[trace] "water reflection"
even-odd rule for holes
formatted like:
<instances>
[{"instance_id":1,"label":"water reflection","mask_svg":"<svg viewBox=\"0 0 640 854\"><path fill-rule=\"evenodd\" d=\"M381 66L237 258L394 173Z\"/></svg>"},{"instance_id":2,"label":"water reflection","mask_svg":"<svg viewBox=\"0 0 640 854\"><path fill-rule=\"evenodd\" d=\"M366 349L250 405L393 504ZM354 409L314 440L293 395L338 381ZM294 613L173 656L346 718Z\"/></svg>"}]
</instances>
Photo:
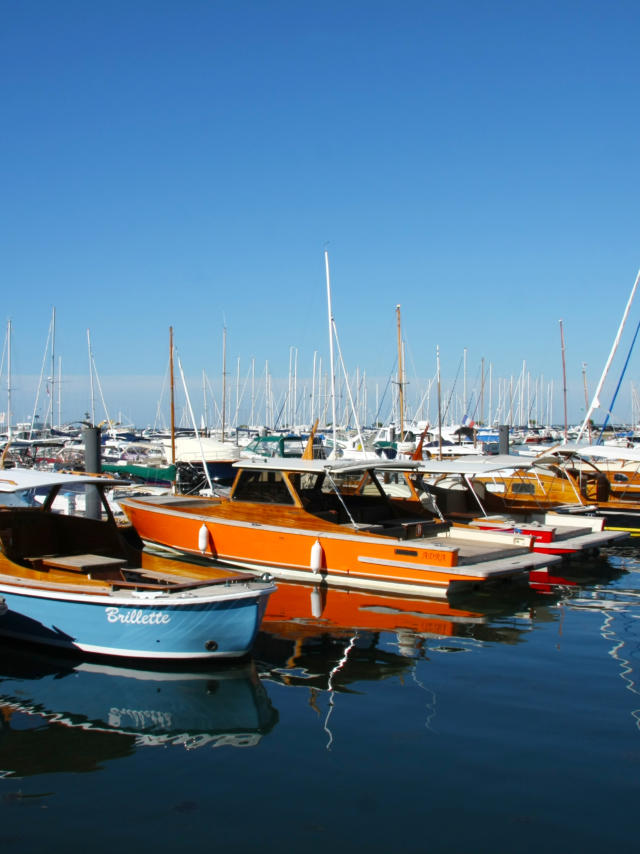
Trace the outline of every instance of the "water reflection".
<instances>
[{"instance_id":1,"label":"water reflection","mask_svg":"<svg viewBox=\"0 0 640 854\"><path fill-rule=\"evenodd\" d=\"M278 716L251 660L243 664L204 670L165 670L91 662L22 649L2 642L0 649L0 775L21 777L50 772L96 770L104 760L125 757L144 745L174 744L189 749L227 745L237 747L255 746L276 724Z\"/></svg>"},{"instance_id":2,"label":"water reflection","mask_svg":"<svg viewBox=\"0 0 640 854\"><path fill-rule=\"evenodd\" d=\"M282 686L308 691L308 706L322 723L327 736L326 748L331 749L334 739L330 721L342 695L365 691L364 683L380 682L394 677L406 684L412 683L424 696L425 726L429 727L436 714L437 694L424 679L424 669L417 664L438 654L464 652L487 643L519 644L536 622L557 620L555 606L559 597L548 592L541 594L527 587L506 596L482 593L452 602L445 599L411 598L330 587L326 585L288 584L279 582L277 591L272 595L253 652L264 679Z\"/></svg>"},{"instance_id":3,"label":"water reflection","mask_svg":"<svg viewBox=\"0 0 640 854\"><path fill-rule=\"evenodd\" d=\"M634 708L630 712L636 727L640 731L640 691L635 673L640 655L640 590L630 586L612 586L601 584L595 584L590 586L578 587L565 597L565 605L568 610L597 613L600 619L600 635L606 642L609 656L616 664L619 676L628 692L633 695Z\"/></svg>"},{"instance_id":4,"label":"water reflection","mask_svg":"<svg viewBox=\"0 0 640 854\"><path fill-rule=\"evenodd\" d=\"M505 643L519 643L524 632L529 631L534 612L541 619L560 594L550 589L543 595L526 587L508 595L487 594L481 593L451 602L444 598L405 597L336 588L325 585L287 584L279 582L277 591L272 594L254 652L258 658L290 671L294 670L310 654L317 658L320 650L325 650L329 661L348 646L353 650L350 658L372 670L370 678L384 678L387 669L405 669L409 660L425 656L432 639L456 638ZM381 634L385 635L384 650L379 643ZM376 663L376 668L370 668L371 661Z\"/></svg>"}]
</instances>

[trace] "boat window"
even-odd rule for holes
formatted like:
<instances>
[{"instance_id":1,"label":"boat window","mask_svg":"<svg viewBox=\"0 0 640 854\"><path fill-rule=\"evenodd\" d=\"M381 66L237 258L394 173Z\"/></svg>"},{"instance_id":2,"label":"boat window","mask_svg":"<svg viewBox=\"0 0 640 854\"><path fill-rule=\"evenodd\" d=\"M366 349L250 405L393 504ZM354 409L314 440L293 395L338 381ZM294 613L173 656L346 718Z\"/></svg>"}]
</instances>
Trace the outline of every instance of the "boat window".
<instances>
[{"instance_id":1,"label":"boat window","mask_svg":"<svg viewBox=\"0 0 640 854\"><path fill-rule=\"evenodd\" d=\"M515 494L524 494L533 495L535 492L535 486L533 483L519 482L514 482L512 485L512 492Z\"/></svg>"},{"instance_id":2,"label":"boat window","mask_svg":"<svg viewBox=\"0 0 640 854\"><path fill-rule=\"evenodd\" d=\"M372 472L366 471L364 473L360 472L346 472L342 474L338 473L333 473L333 479L340 492L344 494L375 495L377 496L385 494Z\"/></svg>"},{"instance_id":3,"label":"boat window","mask_svg":"<svg viewBox=\"0 0 640 854\"><path fill-rule=\"evenodd\" d=\"M238 477L233 494L233 500L280 504L293 504L294 501L280 471L260 471L242 470Z\"/></svg>"},{"instance_id":4,"label":"boat window","mask_svg":"<svg viewBox=\"0 0 640 854\"><path fill-rule=\"evenodd\" d=\"M8 507L12 506L17 507L38 507L42 505L48 491L43 492L35 489L22 489L12 492L0 493L0 506Z\"/></svg>"},{"instance_id":5,"label":"boat window","mask_svg":"<svg viewBox=\"0 0 640 854\"><path fill-rule=\"evenodd\" d=\"M492 493L505 493L505 487L504 483L486 482L486 488L487 492Z\"/></svg>"}]
</instances>

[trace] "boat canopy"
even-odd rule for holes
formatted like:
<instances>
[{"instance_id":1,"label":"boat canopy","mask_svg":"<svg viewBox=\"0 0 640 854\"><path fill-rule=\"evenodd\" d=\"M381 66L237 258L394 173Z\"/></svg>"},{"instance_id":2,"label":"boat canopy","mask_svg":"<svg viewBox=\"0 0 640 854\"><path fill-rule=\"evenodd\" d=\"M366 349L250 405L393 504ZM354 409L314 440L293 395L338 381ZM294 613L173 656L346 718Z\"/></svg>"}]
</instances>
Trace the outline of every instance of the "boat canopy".
<instances>
[{"instance_id":1,"label":"boat canopy","mask_svg":"<svg viewBox=\"0 0 640 854\"><path fill-rule=\"evenodd\" d=\"M472 457L464 457L453 459L420 461L417 470L422 473L437 474L449 474L472 475L485 474L508 470L518 469L522 470L531 468L535 461L530 458L513 455L478 456Z\"/></svg>"},{"instance_id":2,"label":"boat canopy","mask_svg":"<svg viewBox=\"0 0 640 854\"><path fill-rule=\"evenodd\" d=\"M12 468L0 470L0 492L15 492L28 489L50 489L54 487L74 486L84 484L95 484L108 487L123 485L129 485L129 481L120 479L81 474L69 474L51 471L42 471L34 469Z\"/></svg>"},{"instance_id":3,"label":"boat canopy","mask_svg":"<svg viewBox=\"0 0 640 854\"><path fill-rule=\"evenodd\" d=\"M299 458L269 458L265 459L247 458L234 463L234 468L301 473L316 473L347 474L353 472L361 472L374 470L394 472L412 470L418 470L420 462L409 460L391 460L381 459L360 461L350 460L305 459Z\"/></svg>"}]
</instances>

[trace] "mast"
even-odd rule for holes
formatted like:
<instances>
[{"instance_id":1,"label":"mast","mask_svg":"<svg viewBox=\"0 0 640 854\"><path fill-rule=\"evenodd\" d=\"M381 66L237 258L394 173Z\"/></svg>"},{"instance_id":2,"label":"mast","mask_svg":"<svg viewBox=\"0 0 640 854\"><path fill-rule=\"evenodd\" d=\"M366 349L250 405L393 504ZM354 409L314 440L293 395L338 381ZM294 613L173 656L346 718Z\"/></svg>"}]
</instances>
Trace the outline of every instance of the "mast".
<instances>
[{"instance_id":1,"label":"mast","mask_svg":"<svg viewBox=\"0 0 640 854\"><path fill-rule=\"evenodd\" d=\"M61 395L62 373L62 358L63 357L59 356L58 361L58 423L58 428L62 424L61 413Z\"/></svg>"},{"instance_id":2,"label":"mast","mask_svg":"<svg viewBox=\"0 0 640 854\"><path fill-rule=\"evenodd\" d=\"M207 404L206 381L206 376L204 368L202 371L202 381L203 405L204 430L208 435L208 408Z\"/></svg>"},{"instance_id":3,"label":"mast","mask_svg":"<svg viewBox=\"0 0 640 854\"><path fill-rule=\"evenodd\" d=\"M563 389L564 421L564 439L566 444L568 437L568 428L567 405L566 365L565 352L565 346L563 330L563 321L559 320L561 341L562 365Z\"/></svg>"},{"instance_id":4,"label":"mast","mask_svg":"<svg viewBox=\"0 0 640 854\"><path fill-rule=\"evenodd\" d=\"M583 362L582 367L583 381L585 404L585 411L587 411L589 403L586 370L587 365ZM589 442L591 442L591 426L589 423L588 428L588 432Z\"/></svg>"},{"instance_id":5,"label":"mast","mask_svg":"<svg viewBox=\"0 0 640 854\"><path fill-rule=\"evenodd\" d=\"M599 396L620 340L624 326L630 310L640 278L640 270L637 275L633 286L616 336L613 343L611 351L591 403L577 437L576 442L579 442L589 421L593 410L600 406Z\"/></svg>"},{"instance_id":6,"label":"mast","mask_svg":"<svg viewBox=\"0 0 640 854\"><path fill-rule=\"evenodd\" d=\"M316 404L315 398L316 394L316 367L317 351L314 350L313 359L312 383L311 398L311 402L310 421L312 424L315 418Z\"/></svg>"},{"instance_id":7,"label":"mast","mask_svg":"<svg viewBox=\"0 0 640 854\"><path fill-rule=\"evenodd\" d=\"M90 387L91 409L91 426L95 427L95 396L93 376L93 356L91 347L90 330L87 328L87 339L90 375Z\"/></svg>"},{"instance_id":8,"label":"mast","mask_svg":"<svg viewBox=\"0 0 640 854\"><path fill-rule=\"evenodd\" d=\"M171 464L175 466L175 407L174 384L174 356L173 333L173 329L171 325L169 330L170 334L170 423L171 445Z\"/></svg>"},{"instance_id":9,"label":"mast","mask_svg":"<svg viewBox=\"0 0 640 854\"><path fill-rule=\"evenodd\" d=\"M8 319L7 326L7 435L9 442L12 436L11 423L12 418L11 403L11 343L12 321Z\"/></svg>"},{"instance_id":10,"label":"mast","mask_svg":"<svg viewBox=\"0 0 640 854\"><path fill-rule=\"evenodd\" d=\"M334 347L333 338L333 317L331 295L329 265L328 251L325 249L325 264L328 312L329 337L330 359L330 373L331 391L332 413L333 454L335 459L337 455L337 440L336 417L335 384Z\"/></svg>"},{"instance_id":11,"label":"mast","mask_svg":"<svg viewBox=\"0 0 640 854\"><path fill-rule=\"evenodd\" d=\"M468 352L466 346L463 350L463 416L462 423L466 425L466 416L468 415L467 408L467 354Z\"/></svg>"},{"instance_id":12,"label":"mast","mask_svg":"<svg viewBox=\"0 0 640 854\"><path fill-rule=\"evenodd\" d=\"M223 329L223 349L222 372L222 422L221 439L224 443L225 435L225 425L226 403L226 325Z\"/></svg>"},{"instance_id":13,"label":"mast","mask_svg":"<svg viewBox=\"0 0 640 854\"><path fill-rule=\"evenodd\" d=\"M438 413L438 436L439 456L439 460L442 460L442 420L441 395L440 359L439 345L436 350L437 360L437 391Z\"/></svg>"},{"instance_id":14,"label":"mast","mask_svg":"<svg viewBox=\"0 0 640 854\"><path fill-rule=\"evenodd\" d=\"M401 324L400 305L396 305L397 325L398 367L398 401L400 429L400 441L404 441L404 383L403 360L402 341Z\"/></svg>"},{"instance_id":15,"label":"mast","mask_svg":"<svg viewBox=\"0 0 640 854\"><path fill-rule=\"evenodd\" d=\"M255 422L254 406L255 404L255 357L252 357L251 364L251 403L250 426L253 427Z\"/></svg>"},{"instance_id":16,"label":"mast","mask_svg":"<svg viewBox=\"0 0 640 854\"><path fill-rule=\"evenodd\" d=\"M54 306L52 309L52 319L51 323L52 329L51 360L51 427L54 427L53 423L55 408L55 390L56 384L55 361L55 320L56 312Z\"/></svg>"}]
</instances>

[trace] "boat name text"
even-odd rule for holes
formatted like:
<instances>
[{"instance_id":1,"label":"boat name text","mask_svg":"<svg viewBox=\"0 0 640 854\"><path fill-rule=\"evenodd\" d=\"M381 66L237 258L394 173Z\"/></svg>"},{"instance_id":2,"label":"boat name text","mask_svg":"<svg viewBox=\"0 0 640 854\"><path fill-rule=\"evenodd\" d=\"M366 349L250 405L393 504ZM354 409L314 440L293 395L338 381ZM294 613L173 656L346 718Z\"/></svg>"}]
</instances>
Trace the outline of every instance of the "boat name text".
<instances>
[{"instance_id":1,"label":"boat name text","mask_svg":"<svg viewBox=\"0 0 640 854\"><path fill-rule=\"evenodd\" d=\"M110 623L118 622L132 624L142 624L153 625L166 624L170 622L171 618L169 614L158 611L152 611L148 612L140 609L127 610L123 612L117 607L109 607L104 610L106 610L107 618Z\"/></svg>"}]
</instances>

